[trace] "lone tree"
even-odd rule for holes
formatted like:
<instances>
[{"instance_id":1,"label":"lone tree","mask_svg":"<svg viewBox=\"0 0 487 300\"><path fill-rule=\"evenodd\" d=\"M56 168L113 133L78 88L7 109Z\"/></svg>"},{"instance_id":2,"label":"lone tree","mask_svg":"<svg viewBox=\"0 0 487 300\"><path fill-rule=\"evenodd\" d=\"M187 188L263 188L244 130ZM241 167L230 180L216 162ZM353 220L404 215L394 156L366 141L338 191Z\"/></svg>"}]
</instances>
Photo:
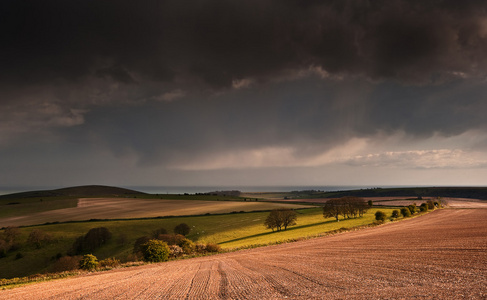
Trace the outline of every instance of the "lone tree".
<instances>
[{"instance_id":1,"label":"lone tree","mask_svg":"<svg viewBox=\"0 0 487 300\"><path fill-rule=\"evenodd\" d=\"M69 254L80 254L92 252L107 242L112 236L111 232L105 227L96 227L98 228L93 228L88 231L86 235L78 237L73 244Z\"/></svg>"},{"instance_id":2,"label":"lone tree","mask_svg":"<svg viewBox=\"0 0 487 300\"><path fill-rule=\"evenodd\" d=\"M296 212L290 209L280 208L282 209L275 209L271 211L269 215L266 219L264 224L267 228L278 231L282 230L282 229L286 230L288 226L291 226L296 224L297 217Z\"/></svg>"},{"instance_id":3,"label":"lone tree","mask_svg":"<svg viewBox=\"0 0 487 300\"><path fill-rule=\"evenodd\" d=\"M190 226L185 223L182 223L174 227L174 233L179 234L185 236L189 233L191 229Z\"/></svg>"}]
</instances>

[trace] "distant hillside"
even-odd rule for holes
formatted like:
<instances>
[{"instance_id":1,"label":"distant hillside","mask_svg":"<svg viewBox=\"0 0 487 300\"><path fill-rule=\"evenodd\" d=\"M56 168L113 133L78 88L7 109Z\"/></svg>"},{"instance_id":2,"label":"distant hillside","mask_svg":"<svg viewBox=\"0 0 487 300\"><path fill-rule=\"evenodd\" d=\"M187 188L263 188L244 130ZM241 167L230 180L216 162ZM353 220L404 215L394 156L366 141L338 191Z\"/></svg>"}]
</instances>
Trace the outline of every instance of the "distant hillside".
<instances>
[{"instance_id":1,"label":"distant hillside","mask_svg":"<svg viewBox=\"0 0 487 300\"><path fill-rule=\"evenodd\" d=\"M403 196L408 197L439 197L462 198L480 199L487 200L487 187L418 187L416 188L381 188L367 189L343 191L321 193L320 197L331 198L348 196L367 197L399 197Z\"/></svg>"},{"instance_id":2,"label":"distant hillside","mask_svg":"<svg viewBox=\"0 0 487 300\"><path fill-rule=\"evenodd\" d=\"M30 191L11 194L5 195L0 196L0 199L28 198L49 197L79 197L108 196L112 197L121 196L125 196L144 195L145 193L133 190L122 188L108 186L96 185L90 185L86 186L71 187L51 190Z\"/></svg>"}]
</instances>

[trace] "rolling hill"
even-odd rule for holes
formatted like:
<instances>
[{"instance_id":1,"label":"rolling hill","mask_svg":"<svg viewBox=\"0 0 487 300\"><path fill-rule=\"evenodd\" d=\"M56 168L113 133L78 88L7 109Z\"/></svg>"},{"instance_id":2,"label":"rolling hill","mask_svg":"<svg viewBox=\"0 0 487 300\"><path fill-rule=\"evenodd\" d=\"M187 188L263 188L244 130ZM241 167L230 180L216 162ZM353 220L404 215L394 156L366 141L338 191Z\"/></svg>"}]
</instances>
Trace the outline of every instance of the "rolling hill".
<instances>
[{"instance_id":1,"label":"rolling hill","mask_svg":"<svg viewBox=\"0 0 487 300\"><path fill-rule=\"evenodd\" d=\"M51 190L46 190L32 191L16 193L5 195L1 195L0 199L9 199L28 198L51 197L91 197L95 196L100 197L119 197L128 196L145 195L146 193L141 192L133 190L123 188L99 185L88 185L84 186L71 187Z\"/></svg>"}]
</instances>

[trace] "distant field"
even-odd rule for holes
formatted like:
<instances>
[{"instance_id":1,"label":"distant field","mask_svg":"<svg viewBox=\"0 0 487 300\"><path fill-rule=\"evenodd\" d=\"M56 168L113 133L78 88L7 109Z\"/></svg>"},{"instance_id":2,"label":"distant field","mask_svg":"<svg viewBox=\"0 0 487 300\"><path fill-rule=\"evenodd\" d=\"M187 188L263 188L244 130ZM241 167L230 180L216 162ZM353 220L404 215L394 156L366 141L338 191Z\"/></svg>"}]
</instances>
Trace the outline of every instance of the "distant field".
<instances>
[{"instance_id":1,"label":"distant field","mask_svg":"<svg viewBox=\"0 0 487 300\"><path fill-rule=\"evenodd\" d=\"M30 210L26 213L10 215L7 217L0 218L0 227L13 226L21 226L41 224L52 222L78 221L94 219L114 219L171 216L214 214L245 211L268 210L279 207L285 207L294 209L308 207L306 205L284 204L250 201L210 201L188 200L149 199L131 198L82 198L77 201L77 206L50 210L37 210L37 212ZM36 201L35 208L44 202ZM72 200L69 200L69 205L73 204Z\"/></svg>"},{"instance_id":2,"label":"distant field","mask_svg":"<svg viewBox=\"0 0 487 300\"><path fill-rule=\"evenodd\" d=\"M16 217L30 214L35 213L66 208L75 207L77 206L78 201L76 198L56 197L49 197L39 198L34 198L6 199L0 199L0 219L10 217ZM1 228L4 225L0 225Z\"/></svg>"}]
</instances>

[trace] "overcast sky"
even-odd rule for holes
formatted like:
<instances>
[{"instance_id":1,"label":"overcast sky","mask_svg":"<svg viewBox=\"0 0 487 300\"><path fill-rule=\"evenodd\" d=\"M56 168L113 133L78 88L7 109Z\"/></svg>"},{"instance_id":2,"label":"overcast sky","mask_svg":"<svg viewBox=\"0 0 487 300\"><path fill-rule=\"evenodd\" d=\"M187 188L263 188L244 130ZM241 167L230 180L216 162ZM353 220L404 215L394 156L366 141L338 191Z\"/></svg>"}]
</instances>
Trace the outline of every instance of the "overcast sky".
<instances>
[{"instance_id":1,"label":"overcast sky","mask_svg":"<svg viewBox=\"0 0 487 300\"><path fill-rule=\"evenodd\" d=\"M0 9L0 186L68 186L94 184L125 186L148 185L229 186L256 185L487 185L487 1L430 0L316 1L265 0L245 1L222 0L168 1L2 0Z\"/></svg>"}]
</instances>

